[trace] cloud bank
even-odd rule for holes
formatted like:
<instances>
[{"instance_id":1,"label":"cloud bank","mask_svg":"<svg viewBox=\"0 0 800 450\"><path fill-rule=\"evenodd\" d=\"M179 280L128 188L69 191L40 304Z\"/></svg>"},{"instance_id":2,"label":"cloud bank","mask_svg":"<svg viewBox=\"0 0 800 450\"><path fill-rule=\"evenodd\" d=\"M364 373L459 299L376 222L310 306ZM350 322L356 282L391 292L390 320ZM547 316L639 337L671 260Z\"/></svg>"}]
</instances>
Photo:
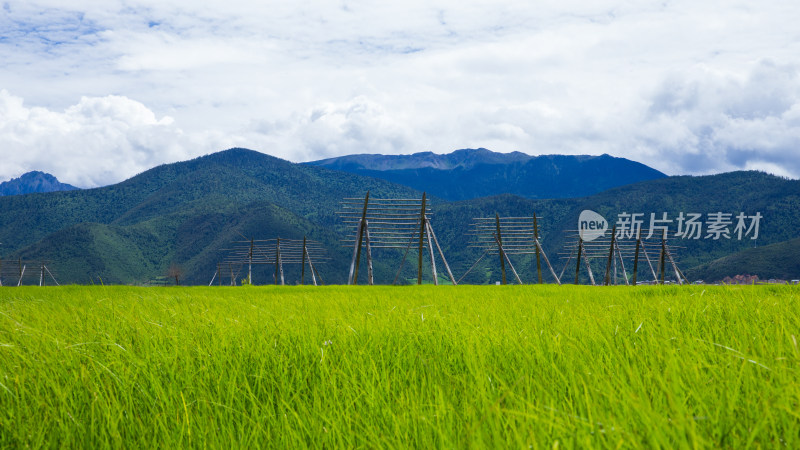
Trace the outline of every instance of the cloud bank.
<instances>
[{"instance_id":1,"label":"cloud bank","mask_svg":"<svg viewBox=\"0 0 800 450\"><path fill-rule=\"evenodd\" d=\"M459 148L478 147L535 154L610 154L637 160L670 174L702 174L741 169L757 169L795 178L800 176L800 40L795 25L800 22L800 6L790 2L690 2L562 1L558 2L412 1L394 5L363 1L263 2L104 1L80 0L69 3L40 0L3 3L0 12L0 134L0 180L34 169L49 171L64 181L84 188L117 182L153 166L239 145L298 162L351 153L448 152Z\"/></svg>"},{"instance_id":2,"label":"cloud bank","mask_svg":"<svg viewBox=\"0 0 800 450\"><path fill-rule=\"evenodd\" d=\"M158 118L142 104L124 97L110 96L99 98L84 97L76 104L59 113L40 107L27 108L21 98L14 97L4 90L0 92L0 135L4 156L3 170L7 173L23 172L34 167L59 175L62 179L84 186L96 186L115 182L147 169L164 161L184 158L189 155L185 148L189 142L174 125L170 117Z\"/></svg>"}]
</instances>

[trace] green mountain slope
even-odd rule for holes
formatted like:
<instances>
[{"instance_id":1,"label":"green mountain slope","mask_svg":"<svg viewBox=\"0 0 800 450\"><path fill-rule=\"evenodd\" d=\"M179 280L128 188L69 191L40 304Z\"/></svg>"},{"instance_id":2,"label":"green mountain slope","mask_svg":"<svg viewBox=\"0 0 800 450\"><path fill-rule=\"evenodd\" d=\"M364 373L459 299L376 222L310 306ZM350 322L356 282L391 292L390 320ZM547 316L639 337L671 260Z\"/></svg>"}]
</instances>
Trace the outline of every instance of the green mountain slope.
<instances>
[{"instance_id":1,"label":"green mountain slope","mask_svg":"<svg viewBox=\"0 0 800 450\"><path fill-rule=\"evenodd\" d=\"M232 204L241 205L262 201L268 201L324 225L335 224L335 205L344 196L357 195L371 188L377 195L402 195L416 191L384 181L342 173L321 168L298 165L254 151L242 149L232 149L184 162L159 166L118 184L95 189L4 197L0 199L0 242L4 243L4 251L13 251L35 242L47 235L68 226L85 222L124 225L129 225L166 214L214 211Z\"/></svg>"},{"instance_id":2,"label":"green mountain slope","mask_svg":"<svg viewBox=\"0 0 800 450\"><path fill-rule=\"evenodd\" d=\"M301 238L306 233L309 238L323 241L336 258L330 267L344 264L334 227L341 226L334 213L342 197L363 195L367 189L382 197L419 195L414 190L384 181L313 167L298 165L250 150L232 149L185 162L159 166L116 185L95 189L0 198L0 238L4 258L43 258L52 260L63 281L84 283L102 277L105 282L118 283L142 282L162 274L171 263L183 264L189 282L200 283L211 277L222 249L243 235L264 239L276 237ZM332 282L342 282L341 270L332 271Z\"/></svg>"},{"instance_id":3,"label":"green mountain slope","mask_svg":"<svg viewBox=\"0 0 800 450\"><path fill-rule=\"evenodd\" d=\"M263 238L278 237L301 240L304 235L327 243L335 259L320 270L327 281L339 282L344 260L341 249L335 246L336 234L269 202L257 202L248 205L232 206L214 211L169 214L129 225L86 223L74 225L54 233L39 242L16 253L15 257L26 259L43 258L53 260L59 280L81 283L141 283L164 274L170 265L176 264L183 270L185 281L190 284L201 284L210 282L223 249L229 247L231 242L242 240L242 235ZM260 285L272 282L264 268L258 268L254 277ZM286 277L293 279L295 274L291 272Z\"/></svg>"},{"instance_id":4,"label":"green mountain slope","mask_svg":"<svg viewBox=\"0 0 800 450\"><path fill-rule=\"evenodd\" d=\"M680 212L705 214L719 212L735 214L743 212L749 215L761 213L760 235L756 243L750 239L705 239L705 228L701 239L676 239L673 244L683 247L676 251L681 266L685 269L752 247L785 241L800 236L800 181L788 180L758 172L734 172L718 175L697 177L681 176L643 182L616 188L585 198L553 200L532 200L506 195L457 202L443 205L438 209L435 218L437 233L448 249L454 265L463 273L480 256L479 252L464 245L468 238L470 220L474 217L488 217L498 213L502 216L529 216L535 211L539 217L543 245L561 274L567 261L558 259L557 253L564 248L566 237L564 230L575 230L580 212L586 209L597 211L608 220L610 229L620 213L645 213L647 228L651 212L659 217L665 212L674 220ZM473 282L492 282L499 279L499 262L491 260L479 266L477 275L472 275L465 280ZM531 257L521 258L519 271L527 274L523 281L534 281L535 266ZM575 275L571 265L563 273ZM597 268L604 268L604 261L597 261ZM645 276L644 268L640 266L640 275ZM676 231L674 222L670 231Z\"/></svg>"},{"instance_id":5,"label":"green mountain slope","mask_svg":"<svg viewBox=\"0 0 800 450\"><path fill-rule=\"evenodd\" d=\"M710 282L719 281L726 277L743 274L756 275L762 280L773 279L791 280L800 278L800 237L786 241L760 247L747 249L715 260L691 269L686 274L694 279L700 279Z\"/></svg>"},{"instance_id":6,"label":"green mountain slope","mask_svg":"<svg viewBox=\"0 0 800 450\"><path fill-rule=\"evenodd\" d=\"M48 259L61 282L144 283L165 273L172 264L182 267L187 284L208 284L224 249L243 235L257 239L310 237L323 243L333 260L319 271L327 283L345 283L353 250L339 244L345 228L335 214L342 197L361 197L369 189L375 198L420 196L419 191L386 181L308 165L295 164L249 150L233 149L184 162L160 166L116 185L96 189L5 197L0 198L0 249L4 258ZM562 230L575 229L579 213L586 208L599 212L613 225L618 213L666 213L673 219L680 213L761 213L763 217L757 242L760 247L798 237L800 221L800 183L756 172L738 172L704 177L674 177L640 182L582 198L547 200L528 199L508 194L449 203L434 198L432 223L457 279L480 257L479 251L469 247L469 225L472 217L539 215L542 241L559 275L567 265L557 257L567 238ZM677 241L682 268L694 267L754 246L750 239L698 240ZM403 252L375 249L376 282L391 283ZM499 263L487 258L465 280L472 283L490 283L499 279ZM515 266L526 283L535 280L534 259L529 256L515 259ZM416 253L412 250L399 279L409 282L414 276ZM260 267L253 273L257 284L274 282L272 267ZM286 267L287 283L300 278L295 267ZM563 273L571 280L570 266Z\"/></svg>"}]
</instances>

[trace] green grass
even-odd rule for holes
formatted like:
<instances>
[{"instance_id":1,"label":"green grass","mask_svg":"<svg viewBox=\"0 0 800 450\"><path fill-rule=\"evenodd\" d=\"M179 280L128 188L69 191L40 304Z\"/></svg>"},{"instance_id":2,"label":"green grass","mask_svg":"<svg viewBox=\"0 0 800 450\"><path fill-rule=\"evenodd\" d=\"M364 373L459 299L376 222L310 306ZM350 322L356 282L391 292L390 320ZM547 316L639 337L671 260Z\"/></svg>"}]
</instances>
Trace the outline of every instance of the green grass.
<instances>
[{"instance_id":1,"label":"green grass","mask_svg":"<svg viewBox=\"0 0 800 450\"><path fill-rule=\"evenodd\" d=\"M800 290L796 287L677 287L595 288L583 286L375 287L134 288L130 287L0 288L0 447L347 447L641 447L800 447Z\"/></svg>"}]
</instances>

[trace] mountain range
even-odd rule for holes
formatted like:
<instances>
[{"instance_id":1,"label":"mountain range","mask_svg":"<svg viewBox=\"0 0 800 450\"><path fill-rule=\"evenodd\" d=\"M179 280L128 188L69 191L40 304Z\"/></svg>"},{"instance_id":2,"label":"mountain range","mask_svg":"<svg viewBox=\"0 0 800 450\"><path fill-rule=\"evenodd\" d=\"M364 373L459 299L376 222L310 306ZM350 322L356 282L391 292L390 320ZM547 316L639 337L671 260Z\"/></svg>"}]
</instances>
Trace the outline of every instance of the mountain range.
<instances>
[{"instance_id":1,"label":"mountain range","mask_svg":"<svg viewBox=\"0 0 800 450\"><path fill-rule=\"evenodd\" d=\"M17 178L2 182L0 182L0 196L27 194L30 193L39 193L61 191L77 190L77 187L67 184L59 182L57 178L50 174L39 171L32 171L24 174Z\"/></svg>"},{"instance_id":2,"label":"mountain range","mask_svg":"<svg viewBox=\"0 0 800 450\"><path fill-rule=\"evenodd\" d=\"M761 280L776 279L790 281L800 279L800 252L800 237L790 240L763 246L751 248L725 256L691 269L687 275L695 279L718 280L737 274L758 276Z\"/></svg>"},{"instance_id":3,"label":"mountain range","mask_svg":"<svg viewBox=\"0 0 800 450\"><path fill-rule=\"evenodd\" d=\"M637 162L608 155L592 156L582 155L578 156L556 155L533 156L518 152L498 153L481 148L458 150L448 154L420 153L409 155L384 155L370 154L350 155L310 162L310 164L355 174L380 178L430 193L446 200L455 201L507 193L527 198L545 199L582 197L594 194L613 187L667 177L663 173Z\"/></svg>"},{"instance_id":4,"label":"mountain range","mask_svg":"<svg viewBox=\"0 0 800 450\"><path fill-rule=\"evenodd\" d=\"M209 283L225 250L236 240L309 237L322 243L332 260L318 268L326 283L345 283L353 250L340 244L347 228L335 213L344 197L362 198L368 190L372 198L407 198L421 196L420 190L382 179L335 170L313 164L296 164L250 150L232 149L183 162L158 166L121 183L101 188L0 197L0 240L3 259L46 259L61 283L120 283L141 284L163 276L170 266L179 265L188 284ZM680 242L679 259L686 272L710 281L702 272L704 265L757 245L778 244L798 237L797 226L800 222L800 182L756 172L736 172L702 177L662 177L614 187L585 197L544 199L528 198L507 193L451 202L429 191L434 214L431 221L457 279L481 256L478 250L469 247L469 225L474 217L539 215L542 243L558 271L570 272L568 261L558 257L569 237L562 231L575 228L580 211L591 208L613 222L620 212L665 213L674 218L680 213L760 213L763 217L758 240L704 239ZM392 283L402 252L375 250L375 274L377 283ZM471 283L490 283L498 279L498 263L487 257L464 281ZM516 259L515 266L526 283L533 281L535 269L533 256ZM254 283L263 284L274 282L272 267L258 267L254 272ZM286 267L287 283L299 279L298 267ZM414 270L407 263L400 276L401 283L413 278ZM732 266L725 275L747 273L747 267ZM498 183L495 190L506 189Z\"/></svg>"},{"instance_id":5,"label":"mountain range","mask_svg":"<svg viewBox=\"0 0 800 450\"><path fill-rule=\"evenodd\" d=\"M0 240L5 258L46 258L58 271L58 278L68 282L140 283L163 273L170 264L180 264L188 275L187 281L198 283L212 274L221 250L243 236L261 238L274 237L301 238L305 235L332 244L339 238L332 231L336 223L335 206L343 196L369 189L381 196L413 195L412 189L379 180L295 164L250 150L233 149L188 161L159 166L118 184L94 189L0 197ZM337 264L346 265L339 246L328 245L335 257L331 265L341 272Z\"/></svg>"}]
</instances>

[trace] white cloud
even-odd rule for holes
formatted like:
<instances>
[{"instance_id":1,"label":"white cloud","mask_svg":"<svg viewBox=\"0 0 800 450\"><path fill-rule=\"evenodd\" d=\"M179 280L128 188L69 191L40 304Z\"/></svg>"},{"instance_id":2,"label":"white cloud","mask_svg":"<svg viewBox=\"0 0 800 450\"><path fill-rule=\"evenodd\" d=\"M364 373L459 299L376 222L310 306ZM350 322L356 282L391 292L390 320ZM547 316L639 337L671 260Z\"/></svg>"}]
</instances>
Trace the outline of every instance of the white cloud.
<instances>
[{"instance_id":1,"label":"white cloud","mask_svg":"<svg viewBox=\"0 0 800 450\"><path fill-rule=\"evenodd\" d=\"M740 79L734 76L708 72L695 73L693 77L672 77L663 83L652 96L652 103L644 120L649 124L656 123L656 127L645 130L643 134L662 155L672 156L671 169L678 172L698 173L740 169L758 169L796 178L800 175L800 161L797 157L800 146L800 77L795 67L778 65L770 61L762 61L754 66L750 74Z\"/></svg>"},{"instance_id":2,"label":"white cloud","mask_svg":"<svg viewBox=\"0 0 800 450\"><path fill-rule=\"evenodd\" d=\"M91 187L115 182L150 168L166 160L184 159L189 156L190 141L175 127L171 117L158 118L142 104L125 97L111 96L96 98L83 97L80 102L60 112L39 107L27 108L21 98L12 96L6 90L0 90L0 146L3 150L5 160L0 171L0 178L7 179L33 168L53 173L62 181L82 187Z\"/></svg>"},{"instance_id":3,"label":"white cloud","mask_svg":"<svg viewBox=\"0 0 800 450\"><path fill-rule=\"evenodd\" d=\"M482 146L499 151L517 150L532 153L609 153L638 160L672 174L707 173L754 167L793 177L800 176L796 158L800 120L798 88L800 4L782 1L751 2L745 1L545 1L541 2L416 0L400 3L365 1L256 2L236 0L202 2L77 0L67 5L53 0L7 1L0 10L0 58L4 66L0 73L0 146L4 162L0 179L34 169L51 170L59 177L84 187L113 182L154 165L241 145L295 161L359 152L406 153Z\"/></svg>"}]
</instances>

